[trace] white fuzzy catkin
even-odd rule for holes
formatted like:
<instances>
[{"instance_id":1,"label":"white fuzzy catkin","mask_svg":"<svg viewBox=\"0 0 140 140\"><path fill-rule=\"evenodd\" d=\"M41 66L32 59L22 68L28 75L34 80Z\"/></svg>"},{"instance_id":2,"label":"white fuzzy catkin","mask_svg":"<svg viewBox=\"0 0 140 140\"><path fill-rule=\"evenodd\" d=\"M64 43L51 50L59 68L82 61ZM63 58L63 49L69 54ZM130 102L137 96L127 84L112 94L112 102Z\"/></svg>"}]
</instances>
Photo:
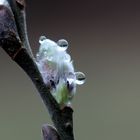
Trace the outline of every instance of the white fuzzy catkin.
<instances>
[{"instance_id":1,"label":"white fuzzy catkin","mask_svg":"<svg viewBox=\"0 0 140 140\"><path fill-rule=\"evenodd\" d=\"M8 4L7 0L0 0L0 5L8 5L9 7L9 2Z\"/></svg>"},{"instance_id":2,"label":"white fuzzy catkin","mask_svg":"<svg viewBox=\"0 0 140 140\"><path fill-rule=\"evenodd\" d=\"M66 50L67 46L63 48L59 46L58 45L58 44L53 41L42 36L41 36L39 41L40 45L39 52L37 54L37 64L40 71L43 76L43 79L46 84L51 80L57 81L59 77L60 78L64 78L66 80L65 78L71 76L73 73L73 78L75 77L74 74L74 68L71 59L70 55L66 52Z\"/></svg>"},{"instance_id":3,"label":"white fuzzy catkin","mask_svg":"<svg viewBox=\"0 0 140 140\"><path fill-rule=\"evenodd\" d=\"M75 92L76 88L76 84L83 84L85 80L85 75L81 72L75 72L74 69L73 63L72 63L70 55L67 53L68 43L66 40L62 39L57 42L57 43L51 40L46 38L45 36L41 36L39 40L40 46L39 51L36 56L36 62L40 72L46 85L51 85L52 91L56 91L55 94L57 94L57 89L59 92L60 86L62 89L62 86L68 86L68 90L70 98L72 98Z\"/></svg>"}]
</instances>

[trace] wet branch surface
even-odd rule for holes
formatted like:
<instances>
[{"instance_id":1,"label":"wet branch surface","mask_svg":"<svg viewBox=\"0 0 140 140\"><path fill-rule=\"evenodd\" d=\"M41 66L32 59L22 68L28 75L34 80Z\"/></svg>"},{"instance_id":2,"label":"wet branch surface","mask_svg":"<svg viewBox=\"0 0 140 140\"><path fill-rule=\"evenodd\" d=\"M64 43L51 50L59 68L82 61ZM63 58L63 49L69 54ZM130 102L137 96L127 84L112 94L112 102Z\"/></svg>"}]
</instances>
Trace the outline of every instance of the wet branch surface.
<instances>
[{"instance_id":1,"label":"wet branch surface","mask_svg":"<svg viewBox=\"0 0 140 140\"><path fill-rule=\"evenodd\" d=\"M24 70L31 79L38 91L44 103L47 108L51 118L54 124L55 128L49 125L45 124L42 128L42 132L44 140L74 140L73 129L73 109L69 107L65 107L61 110L58 104L51 94L50 89L50 88L45 85L33 57L28 40L28 38L26 28L26 23L25 16L24 3L26 3L22 0L6 0L4 1L8 1L9 5L0 5L0 45L12 59L14 61Z\"/></svg>"}]
</instances>

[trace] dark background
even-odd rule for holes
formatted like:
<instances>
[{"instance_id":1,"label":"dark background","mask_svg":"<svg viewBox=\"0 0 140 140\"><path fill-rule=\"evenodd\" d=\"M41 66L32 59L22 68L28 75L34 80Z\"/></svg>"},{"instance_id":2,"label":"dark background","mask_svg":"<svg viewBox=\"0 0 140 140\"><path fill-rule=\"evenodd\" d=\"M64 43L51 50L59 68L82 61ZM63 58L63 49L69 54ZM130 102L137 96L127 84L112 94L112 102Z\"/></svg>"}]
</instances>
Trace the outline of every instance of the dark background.
<instances>
[{"instance_id":1,"label":"dark background","mask_svg":"<svg viewBox=\"0 0 140 140\"><path fill-rule=\"evenodd\" d=\"M87 78L85 84L77 88L77 93L73 102L74 112L74 127L76 140L135 140L140 139L140 67L140 2L132 0L94 0L90 1L86 0L58 0L44 0L34 1L28 0L26 4L27 16L27 22L29 37L34 54L35 54L39 46L38 39L40 35L45 35L49 38L55 41L59 39L64 38L68 40L70 44L69 51L74 61L76 71L81 71L85 73ZM21 68L12 61L2 49L0 49L0 114L0 139L5 140L41 140L41 127L43 123L51 123L48 113L31 81Z\"/></svg>"}]
</instances>

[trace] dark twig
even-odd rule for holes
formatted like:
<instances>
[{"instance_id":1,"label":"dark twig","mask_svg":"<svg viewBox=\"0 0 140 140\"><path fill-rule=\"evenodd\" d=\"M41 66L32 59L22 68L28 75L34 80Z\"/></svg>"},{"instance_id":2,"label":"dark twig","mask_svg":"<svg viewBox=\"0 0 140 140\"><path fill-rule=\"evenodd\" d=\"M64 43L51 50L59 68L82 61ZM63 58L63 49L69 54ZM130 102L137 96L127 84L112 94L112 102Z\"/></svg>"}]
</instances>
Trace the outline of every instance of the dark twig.
<instances>
[{"instance_id":1,"label":"dark twig","mask_svg":"<svg viewBox=\"0 0 140 140\"><path fill-rule=\"evenodd\" d=\"M12 0L8 0L9 4L10 2L10 7L7 7L7 5L1 5L0 8L0 45L15 62L26 72L31 79L35 85L42 99L48 110L52 120L56 128L56 130L49 126L47 128L45 124L42 129L44 140L74 140L73 131L73 122L72 118L73 110L69 107L65 107L61 110L58 104L53 97L50 92L50 88L45 85L33 57L28 41L25 22L25 18L23 18L23 12L19 11L25 6L23 5L24 1L20 0L16 1ZM51 135L54 135L54 138L50 139ZM10 9L11 6L12 12Z\"/></svg>"},{"instance_id":2,"label":"dark twig","mask_svg":"<svg viewBox=\"0 0 140 140\"><path fill-rule=\"evenodd\" d=\"M28 52L31 56L33 58L32 50L31 49L28 38L26 25L26 21L25 6L25 1L23 0L7 0L10 6L10 7L12 10L15 20L19 36L23 44L24 45L22 46L26 48Z\"/></svg>"}]
</instances>

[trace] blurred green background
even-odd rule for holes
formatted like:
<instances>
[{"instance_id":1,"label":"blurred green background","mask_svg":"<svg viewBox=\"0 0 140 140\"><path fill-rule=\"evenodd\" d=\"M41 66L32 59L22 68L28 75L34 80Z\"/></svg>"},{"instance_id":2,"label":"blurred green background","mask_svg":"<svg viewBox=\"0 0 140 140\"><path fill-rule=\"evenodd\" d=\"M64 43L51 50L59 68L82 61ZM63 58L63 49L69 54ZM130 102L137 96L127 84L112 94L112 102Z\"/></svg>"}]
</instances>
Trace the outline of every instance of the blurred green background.
<instances>
[{"instance_id":1,"label":"blurred green background","mask_svg":"<svg viewBox=\"0 0 140 140\"><path fill-rule=\"evenodd\" d=\"M58 0L60 1L50 0L30 1L28 0L26 4L27 16L27 21L29 37L34 54L37 52L39 44L38 39L40 35L45 35L49 38L55 41L62 38L66 39L70 42L69 52L72 56L76 71L83 71L86 75L86 83L82 86L77 86L77 93L73 101L74 115L74 122L75 140L136 140L140 139L140 74L140 5L140 1L130 0L92 0L74 1ZM41 126L45 123L51 123L48 113L37 92L37 91L29 78L20 67L15 64L0 47L0 129L0 140L41 140Z\"/></svg>"}]
</instances>

